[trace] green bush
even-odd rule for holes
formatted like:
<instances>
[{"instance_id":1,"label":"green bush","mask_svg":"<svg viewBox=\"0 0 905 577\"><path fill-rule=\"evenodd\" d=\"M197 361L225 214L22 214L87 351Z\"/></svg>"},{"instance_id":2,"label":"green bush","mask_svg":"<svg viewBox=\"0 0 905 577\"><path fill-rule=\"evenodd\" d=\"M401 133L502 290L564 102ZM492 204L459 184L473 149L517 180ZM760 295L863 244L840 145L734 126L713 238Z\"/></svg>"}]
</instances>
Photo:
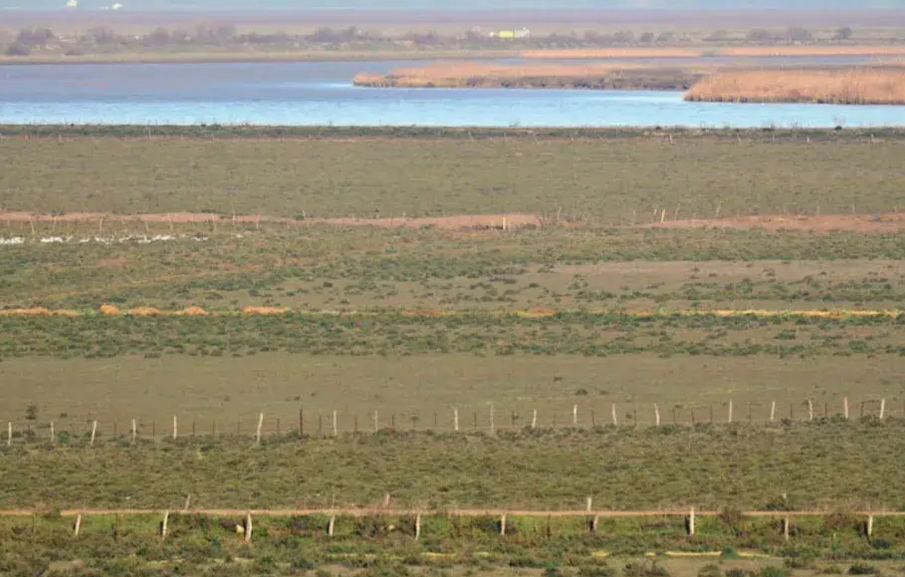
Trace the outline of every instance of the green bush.
<instances>
[{"instance_id":1,"label":"green bush","mask_svg":"<svg viewBox=\"0 0 905 577\"><path fill-rule=\"evenodd\" d=\"M875 575L879 573L876 567L872 565L861 563L855 563L850 566L848 573L850 575Z\"/></svg>"},{"instance_id":2,"label":"green bush","mask_svg":"<svg viewBox=\"0 0 905 577\"><path fill-rule=\"evenodd\" d=\"M698 571L698 577L722 577L723 573L721 569L718 565L714 564L707 564Z\"/></svg>"}]
</instances>

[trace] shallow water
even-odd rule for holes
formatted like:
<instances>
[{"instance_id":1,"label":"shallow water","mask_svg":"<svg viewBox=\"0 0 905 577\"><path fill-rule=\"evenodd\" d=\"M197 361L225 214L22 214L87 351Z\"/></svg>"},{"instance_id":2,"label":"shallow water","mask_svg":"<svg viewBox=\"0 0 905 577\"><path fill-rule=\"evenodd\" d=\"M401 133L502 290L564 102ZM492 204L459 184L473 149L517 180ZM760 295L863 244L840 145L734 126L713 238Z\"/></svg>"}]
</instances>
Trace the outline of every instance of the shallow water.
<instances>
[{"instance_id":1,"label":"shallow water","mask_svg":"<svg viewBox=\"0 0 905 577\"><path fill-rule=\"evenodd\" d=\"M0 123L151 124L373 125L420 126L677 126L740 127L799 126L808 127L905 125L905 106L846 106L799 104L729 104L684 102L679 92L476 89L380 89L351 87L350 79L358 72L386 73L394 67L419 65L423 62L137 64L77 65L0 65Z\"/></svg>"}]
</instances>

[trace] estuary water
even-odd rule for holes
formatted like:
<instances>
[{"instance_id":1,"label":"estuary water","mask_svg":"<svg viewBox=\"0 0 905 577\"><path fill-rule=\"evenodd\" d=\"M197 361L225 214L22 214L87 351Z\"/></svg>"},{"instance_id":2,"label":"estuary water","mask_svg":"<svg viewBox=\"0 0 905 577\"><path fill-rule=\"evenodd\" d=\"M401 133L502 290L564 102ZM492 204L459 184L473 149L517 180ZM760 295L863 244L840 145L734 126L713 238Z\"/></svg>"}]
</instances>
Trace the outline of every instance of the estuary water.
<instances>
[{"instance_id":1,"label":"estuary water","mask_svg":"<svg viewBox=\"0 0 905 577\"><path fill-rule=\"evenodd\" d=\"M680 92L480 89L382 89L353 87L350 80L358 72L387 73L393 68L425 64L417 61L362 62L128 64L0 65L0 123L15 124L37 123L182 125L205 124L314 125L593 127L608 126L762 127L905 126L905 106L846 106L803 104L737 104L684 102Z\"/></svg>"}]
</instances>

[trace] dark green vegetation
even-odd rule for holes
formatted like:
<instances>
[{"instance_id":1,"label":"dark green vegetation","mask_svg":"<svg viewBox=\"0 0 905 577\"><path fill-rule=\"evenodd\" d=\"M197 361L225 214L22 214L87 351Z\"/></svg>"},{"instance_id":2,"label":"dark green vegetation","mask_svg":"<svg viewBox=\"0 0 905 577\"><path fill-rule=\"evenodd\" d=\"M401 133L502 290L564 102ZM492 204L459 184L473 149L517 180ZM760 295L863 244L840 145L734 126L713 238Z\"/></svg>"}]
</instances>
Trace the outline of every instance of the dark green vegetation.
<instances>
[{"instance_id":1,"label":"dark green vegetation","mask_svg":"<svg viewBox=\"0 0 905 577\"><path fill-rule=\"evenodd\" d=\"M609 225L651 222L655 211L666 210L671 220L678 218L795 213L812 214L893 212L902 200L898 185L905 177L905 145L898 130L871 140L869 132L827 132L808 143L808 133L785 132L773 142L771 131L719 134L682 131L671 136L654 131L603 131L601 135L564 130L549 138L534 131L489 131L502 135L470 139L468 130L453 131L457 138L436 137L437 131L421 130L419 138L340 138L331 128L323 138L311 130L289 131L284 139L245 139L49 138L0 140L0 155L6 164L0 178L4 209L45 212L109 211L130 214L180 211L320 217L331 216L422 216L515 212L555 215L589 224ZM25 128L2 132L54 130ZM112 136L121 129L101 129ZM236 127L223 135L244 132Z\"/></svg>"},{"instance_id":2,"label":"dark green vegetation","mask_svg":"<svg viewBox=\"0 0 905 577\"><path fill-rule=\"evenodd\" d=\"M902 568L902 552L897 543L898 521L881 519L875 524L873 544L864 537L863 519L845 513L796 520L793 543L784 543L777 520L745 518L730 510L717 519L699 519L696 537L687 538L682 517L642 517L600 521L597 534L589 533L590 518L550 519L509 516L506 521L506 536L499 536L500 517L422 516L421 539L414 540L415 517L374 516L365 518L336 516L334 536L325 536L330 516L253 516L251 544L236 530L247 525L245 515L208 516L191 513L169 514L166 539L160 538L162 514L118 516L100 515L83 517L78 538L73 537L72 520L54 514L6 519L0 525L5 553L1 562L4 575L70 577L112 575L165 576L253 576L270 575L446 577L723 577L782 577L822 575L897 575ZM744 558L733 546L757 545L788 558ZM708 551L707 557L683 557L680 552Z\"/></svg>"},{"instance_id":3,"label":"dark green vegetation","mask_svg":"<svg viewBox=\"0 0 905 577\"><path fill-rule=\"evenodd\" d=\"M426 519L422 542L412 542L409 519L379 520L368 525L340 516L334 541L322 537L324 519L260 519L251 547L214 519L176 515L167 541L154 535L158 518L87 517L78 541L53 510L86 507L180 508L189 494L193 506L229 509L378 504L390 492L397 507L579 509L590 495L598 508L761 508L900 509L905 449L903 322L905 238L896 222L905 153L905 131L598 131L180 128L94 128L26 127L1 129L0 203L7 211L152 213L205 212L223 216L212 223L0 220L0 305L79 310L78 318L0 315L0 423L12 423L11 445L0 442L1 508L35 508L49 515L0 521L0 573L15 575L295 575L321 565L336 573L360 575L506 575L665 577L654 565L595 567L594 550L636 556L650 551L727 549L727 557L700 577L781 577L783 569L732 566L733 549L754 548L791 557L797 576L844 570L812 556L899 559L905 550L899 520L878 518L872 543L849 515L801 520L788 545L770 520L702 519L695 540L684 537L681 517L603 521L596 537L581 519L546 524L514 516L512 533L501 540L487 519L457 530L449 519ZM666 219L765 213L885 213L810 230L641 228ZM538 214L525 228L473 227L464 216L455 228L342 227L311 222L314 217L490 214L514 212ZM215 314L199 317L100 315L101 305L179 310L193 305ZM721 308L800 311L782 316L717 314ZM696 576L705 563L686 566L664 559L674 577ZM242 315L246 306L291 307L281 316ZM233 213L284 216L283 222L232 222ZM848 310L894 310L873 316L811 314ZM264 412L262 447L253 443L257 415ZM298 444L298 408L304 409L306 439ZM173 415L179 418L179 439L169 439ZM842 419L843 396L850 399L851 421ZM130 445L131 419L137 419L137 443ZM454 409L459 409L460 433L452 434ZM620 426L609 425L614 402ZM731 400L735 424L725 426ZM653 428L655 402L663 421Z\"/></svg>"},{"instance_id":4,"label":"dark green vegetation","mask_svg":"<svg viewBox=\"0 0 905 577\"><path fill-rule=\"evenodd\" d=\"M593 429L498 431L495 436L479 432L444 434L428 432L393 432L350 434L298 444L297 430L263 438L260 448L249 435L203 436L130 444L128 433L98 438L92 447L85 436L75 439L63 432L56 447L41 439L1 447L0 471L6 480L4 507L89 508L180 508L188 494L197 508L319 508L378 505L389 492L396 507L450 508L583 509L586 497L593 496L596 508L622 510L694 507L716 509L731 506L748 510L770 508L786 494L785 508L799 510L812 508L897 510L903 506L899 480L905 457L905 423L900 419L865 418L848 421L836 418L772 426L742 424L647 428L601 426Z\"/></svg>"}]
</instances>

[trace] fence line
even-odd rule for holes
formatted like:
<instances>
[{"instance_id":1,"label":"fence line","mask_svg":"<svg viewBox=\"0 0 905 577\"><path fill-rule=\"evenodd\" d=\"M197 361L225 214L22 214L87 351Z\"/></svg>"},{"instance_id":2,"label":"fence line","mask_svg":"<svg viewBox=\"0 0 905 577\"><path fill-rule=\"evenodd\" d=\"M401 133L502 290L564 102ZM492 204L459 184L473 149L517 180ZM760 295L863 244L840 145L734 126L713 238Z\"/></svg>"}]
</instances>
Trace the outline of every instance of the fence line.
<instances>
[{"instance_id":1,"label":"fence line","mask_svg":"<svg viewBox=\"0 0 905 577\"><path fill-rule=\"evenodd\" d=\"M671 509L667 510L589 510L585 509L567 510L528 510L489 508L483 509L432 509L364 507L360 508L266 509L90 509L68 509L54 512L62 517L119 515L123 516L169 514L192 514L215 517L251 514L256 516L273 517L332 515L354 517L383 516L398 517L419 515L428 516L445 516L478 517L506 515L516 517L589 517L612 518L693 516L698 517L718 517L725 513L721 510ZM830 510L752 510L737 512L742 516L768 518L820 517L835 514ZM905 517L905 511L871 510L859 510L846 513L857 517ZM14 510L0 510L0 517L26 517L45 514L45 511L26 509Z\"/></svg>"},{"instance_id":2,"label":"fence line","mask_svg":"<svg viewBox=\"0 0 905 577\"><path fill-rule=\"evenodd\" d=\"M334 537L337 516L361 518L371 516L385 516L414 518L414 524L410 534L416 541L421 538L422 516L475 517L498 518L498 534L502 537L507 536L507 528L513 528L511 517L542 517L547 519L548 525L551 518L579 517L588 520L588 531L593 534L598 533L600 518L614 518L679 516L684 519L685 532L690 539L696 535L695 517L723 515L721 511L696 511L693 507L686 511L663 510L659 511L594 511L589 508L585 510L540 511L500 509L443 510L391 509L387 506L383 508L352 509L240 510L218 509L183 509L180 513L217 517L234 517L224 528L230 528L243 537L246 543L250 543L252 537L253 517L290 517L319 515L330 519L321 529L327 537ZM72 533L73 538L78 538L83 517L91 516L112 515L117 519L122 516L139 515L163 515L157 531L161 539L166 539L171 510L152 510L130 509L106 510L81 509L60 511L60 517L75 517ZM780 519L784 539L790 542L792 522L795 517L810 517L831 514L819 511L748 511L740 513L744 516ZM875 517L905 517L905 512L873 511L863 511L852 514L866 517L862 526L863 534L871 540ZM0 517L36 517L39 511L0 511Z\"/></svg>"},{"instance_id":3,"label":"fence line","mask_svg":"<svg viewBox=\"0 0 905 577\"><path fill-rule=\"evenodd\" d=\"M360 419L360 415L333 410L326 414L319 411L316 420L300 408L297 423L284 429L282 423L292 423L296 418L284 420L260 412L255 414L255 422L243 429L243 418L236 419L234 429L218 420L205 421L200 430L196 420L187 421L178 415L173 415L171 428L165 420L158 431L157 420L125 419L132 427L120 429L118 421L105 423L93 418L77 432L73 422L66 428L53 421L41 424L36 420L8 421L5 445L9 448L16 439L57 443L63 438L88 439L89 446L107 433L117 440L173 440L190 437L249 436L258 445L265 436L293 435L299 438L337 437L341 434L373 434L404 431L425 431L455 433L483 432L493 435L499 432L554 429L588 429L679 426L749 424L773 425L779 422L810 422L834 418L849 420L905 418L905 401L898 408L884 398L862 401L851 416L849 398L844 397L840 406L832 408L826 400L822 405L810 399L800 403L789 403L787 415L779 415L777 402L737 404L730 399L725 403L686 408L677 406L665 411L659 403L642 406L639 420L639 404L608 403L605 411L598 413L601 403L574 403L568 412L532 409L523 415L515 411L503 412L492 404L481 410L463 414L459 407L445 409L442 420L439 411L432 412L432 420L423 418L418 412L382 413L377 409ZM178 428L180 419L183 424L190 422L190 434Z\"/></svg>"}]
</instances>

